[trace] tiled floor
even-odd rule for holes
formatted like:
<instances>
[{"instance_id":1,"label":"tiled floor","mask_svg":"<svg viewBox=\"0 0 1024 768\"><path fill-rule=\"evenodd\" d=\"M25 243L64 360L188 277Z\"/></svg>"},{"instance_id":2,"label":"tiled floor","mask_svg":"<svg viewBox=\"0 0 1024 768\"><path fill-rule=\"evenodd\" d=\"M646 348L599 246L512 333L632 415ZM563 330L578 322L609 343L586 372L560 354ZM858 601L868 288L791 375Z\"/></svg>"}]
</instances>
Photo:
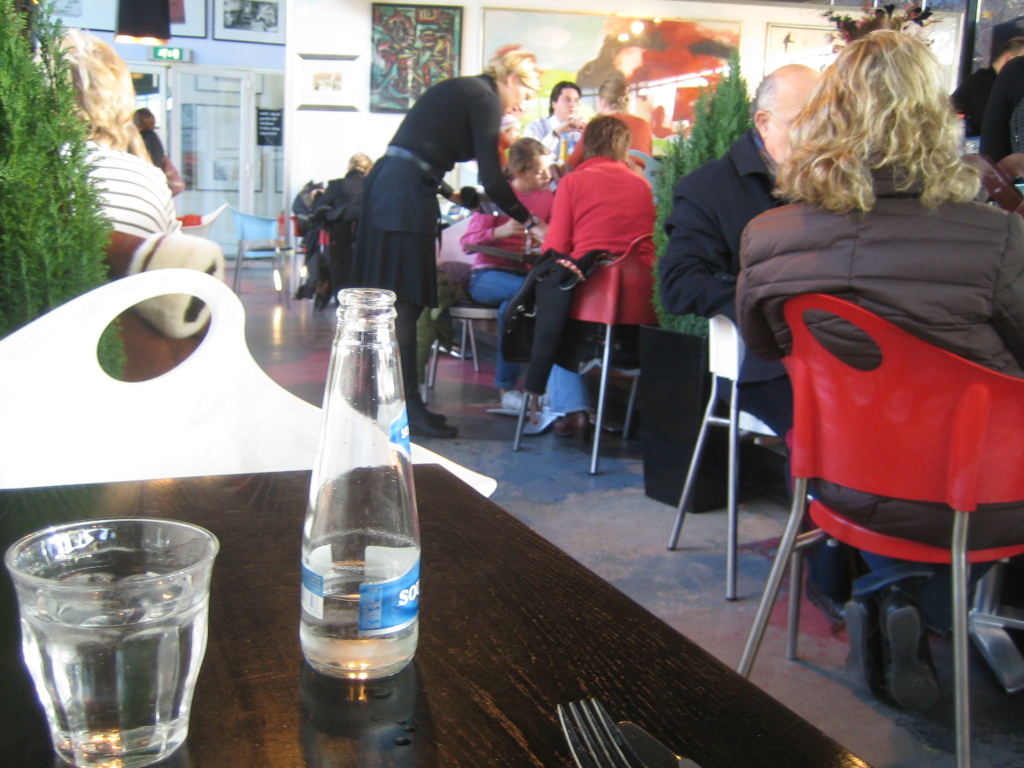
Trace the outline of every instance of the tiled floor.
<instances>
[{"instance_id":1,"label":"tiled floor","mask_svg":"<svg viewBox=\"0 0 1024 768\"><path fill-rule=\"evenodd\" d=\"M495 501L730 666L737 664L786 514L778 505L758 499L742 504L739 601L724 601L724 511L688 516L678 552L665 549L675 509L644 496L639 445L615 436L605 436L599 476L588 475L589 449L546 434L525 440L522 452L511 452L515 420L485 412L498 404L487 350L481 347L481 373L474 373L471 362L443 357L432 404L461 428L455 440L422 441L427 447L498 480ZM938 666L942 696L931 710L913 713L891 708L858 691L844 667L847 646L845 630L832 628L812 606L804 605L799 662L785 662L782 605L777 609L751 680L877 768L945 768L953 765L951 674L948 639L932 637L932 651ZM332 311L313 313L309 302L293 302L289 310L273 299L269 276L247 267L242 296L248 312L247 335L253 354L275 380L305 399L320 405L335 322ZM972 658L973 753L975 766L1024 766L1024 694L1008 695L999 686L979 655Z\"/></svg>"}]
</instances>

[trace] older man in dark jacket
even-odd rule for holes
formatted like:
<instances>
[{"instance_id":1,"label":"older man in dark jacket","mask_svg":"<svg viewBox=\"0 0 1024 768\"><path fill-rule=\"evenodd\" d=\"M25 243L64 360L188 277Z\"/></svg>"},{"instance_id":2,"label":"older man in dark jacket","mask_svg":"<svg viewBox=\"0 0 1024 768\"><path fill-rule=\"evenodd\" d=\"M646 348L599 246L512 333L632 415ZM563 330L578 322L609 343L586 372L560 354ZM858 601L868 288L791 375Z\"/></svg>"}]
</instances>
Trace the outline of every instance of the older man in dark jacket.
<instances>
[{"instance_id":1,"label":"older man in dark jacket","mask_svg":"<svg viewBox=\"0 0 1024 768\"><path fill-rule=\"evenodd\" d=\"M664 226L669 239L665 254L659 263L662 302L667 310L676 314L696 314L708 318L721 313L735 319L736 277L740 269L739 250L741 232L755 216L783 202L773 196L775 167L789 156L789 128L805 104L820 74L802 65L786 65L769 74L758 87L752 109L754 127L737 140L723 158L709 162L680 180L675 189L673 209ZM748 355L744 361L740 377L741 407L761 419L780 435L789 430L792 419L792 396L783 365Z\"/></svg>"},{"instance_id":2,"label":"older man in dark jacket","mask_svg":"<svg viewBox=\"0 0 1024 768\"><path fill-rule=\"evenodd\" d=\"M669 312L709 317L722 313L736 321L736 282L740 267L740 238L745 227L754 217L785 202L774 195L776 167L790 155L789 129L807 101L821 74L803 65L786 65L766 76L759 85L752 106L753 128L738 139L723 158L709 162L680 180L674 191L673 209L664 226L670 241L659 263L662 302ZM766 423L779 435L785 435L792 426L792 391L782 362L767 361L748 353L743 362L739 382L740 406ZM840 603L848 597L850 580L844 548L823 545L815 548L809 569L808 596L834 624L844 620Z\"/></svg>"}]
</instances>

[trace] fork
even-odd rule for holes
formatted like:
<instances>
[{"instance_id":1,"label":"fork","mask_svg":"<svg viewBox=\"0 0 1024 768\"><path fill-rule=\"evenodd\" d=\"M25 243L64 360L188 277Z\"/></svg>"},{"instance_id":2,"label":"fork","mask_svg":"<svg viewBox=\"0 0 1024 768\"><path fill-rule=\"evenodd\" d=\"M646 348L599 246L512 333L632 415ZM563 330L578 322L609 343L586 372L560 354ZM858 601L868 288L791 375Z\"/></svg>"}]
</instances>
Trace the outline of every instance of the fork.
<instances>
[{"instance_id":1,"label":"fork","mask_svg":"<svg viewBox=\"0 0 1024 768\"><path fill-rule=\"evenodd\" d=\"M625 740L604 707L597 699L570 702L566 705L558 704L556 708L560 723L571 750L577 768L644 768L643 764Z\"/></svg>"}]
</instances>

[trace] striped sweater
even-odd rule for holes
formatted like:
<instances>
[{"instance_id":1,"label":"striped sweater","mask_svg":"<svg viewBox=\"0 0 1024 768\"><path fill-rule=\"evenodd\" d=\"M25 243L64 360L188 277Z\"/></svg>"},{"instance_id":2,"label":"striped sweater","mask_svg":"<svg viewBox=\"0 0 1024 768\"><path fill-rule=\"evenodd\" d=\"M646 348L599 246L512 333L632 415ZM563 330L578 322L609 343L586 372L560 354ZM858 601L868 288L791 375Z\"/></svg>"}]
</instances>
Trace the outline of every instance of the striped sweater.
<instances>
[{"instance_id":1,"label":"striped sweater","mask_svg":"<svg viewBox=\"0 0 1024 768\"><path fill-rule=\"evenodd\" d=\"M92 144L90 158L92 165L91 175L102 195L104 215L112 222L114 230L143 237L156 233L169 233L179 230L180 224L177 219L173 200L163 171L145 160L123 151L115 150Z\"/></svg>"}]
</instances>

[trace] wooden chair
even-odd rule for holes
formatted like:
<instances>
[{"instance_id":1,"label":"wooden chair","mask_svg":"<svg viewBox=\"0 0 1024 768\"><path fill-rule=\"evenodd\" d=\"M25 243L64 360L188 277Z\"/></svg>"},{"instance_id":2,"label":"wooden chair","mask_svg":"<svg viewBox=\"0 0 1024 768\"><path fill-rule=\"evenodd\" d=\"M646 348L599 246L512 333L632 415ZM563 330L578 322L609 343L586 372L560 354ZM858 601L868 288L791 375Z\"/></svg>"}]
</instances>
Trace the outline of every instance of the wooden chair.
<instances>
[{"instance_id":1,"label":"wooden chair","mask_svg":"<svg viewBox=\"0 0 1024 768\"><path fill-rule=\"evenodd\" d=\"M797 539L808 505L808 482L812 477L871 494L947 505L953 515L950 547L932 546L862 527L816 500L809 502L810 516L821 532L859 549L902 560L952 564L953 644L957 765L962 768L970 765L967 562L988 562L1024 553L1024 544L978 549L968 545L969 521L981 504L1024 500L1024 380L1000 374L927 343L862 308L832 296L809 294L788 299L783 310L794 341L784 361L794 389L794 423L791 435L791 465L794 484L792 509L738 671L749 676L788 562L799 545ZM882 362L874 370L857 370L840 360L815 338L805 320L808 313L838 316L862 330L879 348ZM788 658L795 658L800 588L798 553L791 566Z\"/></svg>"}]
</instances>

